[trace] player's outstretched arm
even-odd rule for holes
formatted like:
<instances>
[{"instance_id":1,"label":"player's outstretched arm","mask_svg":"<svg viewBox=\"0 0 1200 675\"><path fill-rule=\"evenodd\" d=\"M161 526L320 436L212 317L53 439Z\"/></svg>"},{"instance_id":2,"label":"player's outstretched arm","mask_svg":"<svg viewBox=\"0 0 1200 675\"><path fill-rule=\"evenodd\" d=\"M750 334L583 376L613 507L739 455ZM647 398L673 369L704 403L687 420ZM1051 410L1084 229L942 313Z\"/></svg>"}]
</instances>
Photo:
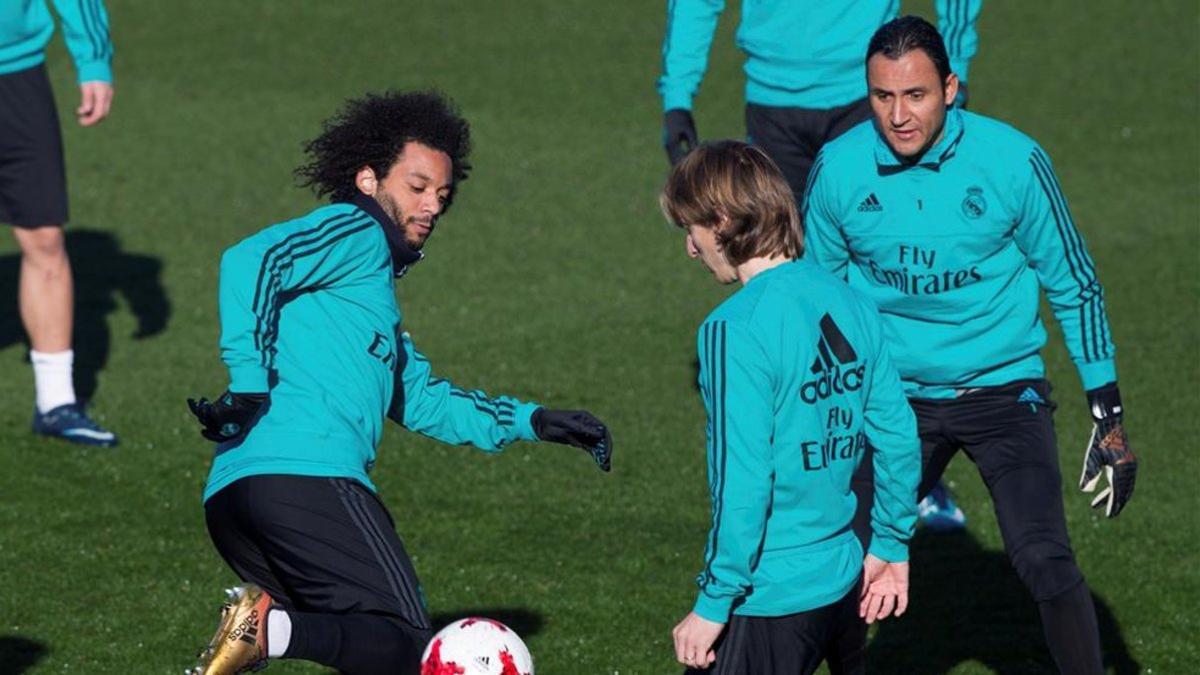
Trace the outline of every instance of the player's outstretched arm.
<instances>
[{"instance_id":1,"label":"player's outstretched arm","mask_svg":"<svg viewBox=\"0 0 1200 675\"><path fill-rule=\"evenodd\" d=\"M517 440L554 442L578 447L588 452L602 470L610 470L612 440L608 428L589 412L554 410L506 396L492 397L479 390L466 390L433 375L428 359L416 349L409 335L402 332L399 342L402 358L396 372L397 380L389 417L409 429L443 442L454 444L469 444L486 451L497 451Z\"/></svg>"},{"instance_id":2,"label":"player's outstretched arm","mask_svg":"<svg viewBox=\"0 0 1200 675\"><path fill-rule=\"evenodd\" d=\"M1105 483L1091 503L1093 508L1102 508L1108 518L1116 517L1123 509L1133 494L1139 462L1129 444L1123 423L1123 410L1119 391L1115 382L1087 392L1090 408L1093 418L1093 430L1085 452L1079 487L1084 493L1093 493Z\"/></svg>"}]
</instances>

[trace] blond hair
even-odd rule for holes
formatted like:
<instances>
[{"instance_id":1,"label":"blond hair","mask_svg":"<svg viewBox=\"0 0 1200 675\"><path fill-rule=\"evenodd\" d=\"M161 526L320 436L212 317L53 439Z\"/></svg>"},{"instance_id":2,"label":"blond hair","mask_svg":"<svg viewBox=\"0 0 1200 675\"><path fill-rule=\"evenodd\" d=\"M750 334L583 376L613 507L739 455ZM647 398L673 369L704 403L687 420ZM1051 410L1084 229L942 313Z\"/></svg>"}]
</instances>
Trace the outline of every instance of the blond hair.
<instances>
[{"instance_id":1,"label":"blond hair","mask_svg":"<svg viewBox=\"0 0 1200 675\"><path fill-rule=\"evenodd\" d=\"M672 170L660 195L660 206L666 218L681 228L696 226L716 229L717 239L727 260L736 266L754 257L778 257L799 258L803 253L803 232L793 193L778 167L761 149L743 142L729 140L702 144L685 156Z\"/></svg>"}]
</instances>

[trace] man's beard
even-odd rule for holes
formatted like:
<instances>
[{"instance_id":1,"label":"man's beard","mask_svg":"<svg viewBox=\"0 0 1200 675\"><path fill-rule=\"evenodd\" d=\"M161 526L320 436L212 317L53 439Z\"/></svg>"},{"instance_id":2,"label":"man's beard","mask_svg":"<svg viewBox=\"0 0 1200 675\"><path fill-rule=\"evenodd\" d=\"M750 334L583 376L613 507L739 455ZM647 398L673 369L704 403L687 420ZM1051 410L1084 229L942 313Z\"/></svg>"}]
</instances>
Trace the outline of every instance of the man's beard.
<instances>
[{"instance_id":1,"label":"man's beard","mask_svg":"<svg viewBox=\"0 0 1200 675\"><path fill-rule=\"evenodd\" d=\"M410 235L408 228L410 222L428 223L432 232L433 219L426 221L406 217L392 198L382 190L378 190L375 195L375 199L388 217L394 222L406 244L413 250L420 250L426 241L417 235Z\"/></svg>"}]
</instances>

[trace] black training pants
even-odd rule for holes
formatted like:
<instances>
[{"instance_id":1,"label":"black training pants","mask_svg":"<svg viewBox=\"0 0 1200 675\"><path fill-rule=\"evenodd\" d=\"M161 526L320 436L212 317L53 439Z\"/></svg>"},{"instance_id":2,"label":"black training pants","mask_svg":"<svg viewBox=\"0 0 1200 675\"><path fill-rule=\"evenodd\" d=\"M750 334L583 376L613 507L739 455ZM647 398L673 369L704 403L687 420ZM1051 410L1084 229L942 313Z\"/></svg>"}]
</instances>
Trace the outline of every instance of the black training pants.
<instances>
[{"instance_id":1,"label":"black training pants","mask_svg":"<svg viewBox=\"0 0 1200 675\"><path fill-rule=\"evenodd\" d=\"M807 675L816 671L822 661L826 662L832 675L858 675L865 672L864 656L867 627L858 614L861 578L851 588L843 598L832 604L811 610L778 617L732 616L722 640L716 647L717 660L706 675Z\"/></svg>"},{"instance_id":2,"label":"black training pants","mask_svg":"<svg viewBox=\"0 0 1200 675\"><path fill-rule=\"evenodd\" d=\"M351 479L281 475L263 475L241 478L213 495L205 504L207 525L218 552L242 580L262 586L288 613L292 621L292 635L285 657L313 661L350 674L416 673L422 652L432 633L417 577L386 509L375 494L360 483Z\"/></svg>"},{"instance_id":3,"label":"black training pants","mask_svg":"<svg viewBox=\"0 0 1200 675\"><path fill-rule=\"evenodd\" d=\"M810 170L818 153L824 145L859 123L870 118L871 112L867 99L863 98L847 105L825 110L766 106L748 103L745 112L745 122L749 142L762 148L781 169L798 202L802 199Z\"/></svg>"},{"instance_id":4,"label":"black training pants","mask_svg":"<svg viewBox=\"0 0 1200 675\"><path fill-rule=\"evenodd\" d=\"M1061 673L1102 673L1098 628L1090 592L1074 559L1067 532L1063 503L1049 382L1041 379L1016 381L1002 386L977 388L951 400L909 399L917 418L921 442L923 471L917 499L923 498L939 480L953 456L962 449L975 464L990 493L1006 551L1017 574L1038 605L1048 646ZM869 545L869 511L873 502L873 484L869 453L854 478L854 490L859 499L854 528L867 549Z\"/></svg>"}]
</instances>

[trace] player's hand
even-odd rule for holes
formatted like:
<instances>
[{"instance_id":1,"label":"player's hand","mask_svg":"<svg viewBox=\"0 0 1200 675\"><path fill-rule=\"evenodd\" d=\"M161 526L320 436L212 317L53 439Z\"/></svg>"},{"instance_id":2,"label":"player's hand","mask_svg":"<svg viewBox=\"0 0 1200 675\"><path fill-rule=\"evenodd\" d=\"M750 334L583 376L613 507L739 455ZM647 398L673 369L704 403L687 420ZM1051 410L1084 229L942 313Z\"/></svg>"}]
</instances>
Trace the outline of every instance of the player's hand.
<instances>
[{"instance_id":1,"label":"player's hand","mask_svg":"<svg viewBox=\"0 0 1200 675\"><path fill-rule=\"evenodd\" d=\"M664 118L664 146L671 165L675 165L684 156L698 145L698 136L692 115L690 111L678 108L666 111Z\"/></svg>"},{"instance_id":2,"label":"player's hand","mask_svg":"<svg viewBox=\"0 0 1200 675\"><path fill-rule=\"evenodd\" d=\"M703 618L694 612L690 612L672 631L677 660L686 667L701 669L706 668L714 662L716 657L713 645L724 629L725 624L713 622Z\"/></svg>"},{"instance_id":3,"label":"player's hand","mask_svg":"<svg viewBox=\"0 0 1200 675\"><path fill-rule=\"evenodd\" d=\"M531 421L535 433L540 440L569 445L585 450L590 454L600 469L606 472L611 470L612 440L611 435L606 426L598 419L586 411L551 410L539 407L533 414Z\"/></svg>"},{"instance_id":4,"label":"player's hand","mask_svg":"<svg viewBox=\"0 0 1200 675\"><path fill-rule=\"evenodd\" d=\"M966 109L968 104L969 96L967 81L960 79L958 85L958 92L953 102L953 106L962 109Z\"/></svg>"},{"instance_id":5,"label":"player's hand","mask_svg":"<svg viewBox=\"0 0 1200 675\"><path fill-rule=\"evenodd\" d=\"M80 86L81 94L81 101L76 113L80 125L85 127L95 125L108 115L111 107L114 91L113 87L110 83L102 81L82 82Z\"/></svg>"},{"instance_id":6,"label":"player's hand","mask_svg":"<svg viewBox=\"0 0 1200 675\"><path fill-rule=\"evenodd\" d=\"M909 563L890 563L869 554L864 558L863 585L860 597L859 615L869 624L893 616L899 617L906 611L908 603Z\"/></svg>"},{"instance_id":7,"label":"player's hand","mask_svg":"<svg viewBox=\"0 0 1200 675\"><path fill-rule=\"evenodd\" d=\"M204 438L217 443L228 441L242 433L246 425L258 411L267 398L267 394L245 393L234 393L226 391L214 401L210 401L205 398L187 400L190 411L202 425L201 434Z\"/></svg>"},{"instance_id":8,"label":"player's hand","mask_svg":"<svg viewBox=\"0 0 1200 675\"><path fill-rule=\"evenodd\" d=\"M1079 486L1084 493L1095 492L1102 478L1106 484L1091 502L1093 508L1103 507L1107 517L1117 517L1133 494L1138 466L1137 458L1129 444L1123 425L1123 411L1117 386L1113 383L1087 392L1094 423L1092 433L1085 454Z\"/></svg>"}]
</instances>

